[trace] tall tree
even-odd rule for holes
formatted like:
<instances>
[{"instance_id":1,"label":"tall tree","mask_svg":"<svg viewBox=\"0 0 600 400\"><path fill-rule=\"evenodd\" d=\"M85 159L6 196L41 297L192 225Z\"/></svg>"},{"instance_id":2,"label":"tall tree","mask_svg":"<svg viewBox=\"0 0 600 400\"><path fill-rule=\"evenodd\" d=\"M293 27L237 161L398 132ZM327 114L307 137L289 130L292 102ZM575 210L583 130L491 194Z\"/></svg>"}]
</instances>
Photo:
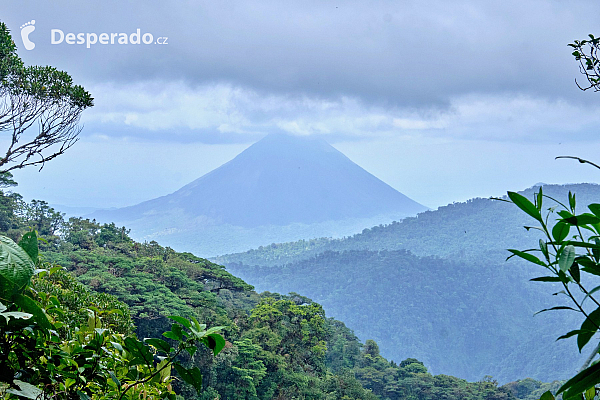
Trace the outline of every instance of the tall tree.
<instances>
[{"instance_id":1,"label":"tall tree","mask_svg":"<svg viewBox=\"0 0 600 400\"><path fill-rule=\"evenodd\" d=\"M32 165L43 167L44 163L63 153L77 141L82 127L78 124L82 111L93 105L93 98L83 87L73 84L72 79L67 73L48 66L32 66L26 67L16 53L16 46L5 23L0 23L0 133L9 133L8 147L0 158L0 173L6 172Z\"/></svg>"}]
</instances>

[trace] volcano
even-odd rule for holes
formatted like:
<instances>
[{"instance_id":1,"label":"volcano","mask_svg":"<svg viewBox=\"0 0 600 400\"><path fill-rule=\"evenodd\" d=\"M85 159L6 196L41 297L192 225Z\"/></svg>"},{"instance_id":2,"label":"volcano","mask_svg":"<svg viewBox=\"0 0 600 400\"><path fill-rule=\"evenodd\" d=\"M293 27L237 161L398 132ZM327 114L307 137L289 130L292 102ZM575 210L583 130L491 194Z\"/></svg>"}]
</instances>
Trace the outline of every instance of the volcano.
<instances>
[{"instance_id":1,"label":"volcano","mask_svg":"<svg viewBox=\"0 0 600 400\"><path fill-rule=\"evenodd\" d=\"M95 212L92 216L100 221L121 223L133 229L133 236L164 235L203 228L225 226L235 227L238 231L266 227L285 227L293 224L310 225L352 220L356 221L381 216L405 217L427 210L424 206L412 200L363 169L321 138L272 134L255 143L230 161L199 178L171 194L120 209ZM318 235L328 234L314 232Z\"/></svg>"}]
</instances>

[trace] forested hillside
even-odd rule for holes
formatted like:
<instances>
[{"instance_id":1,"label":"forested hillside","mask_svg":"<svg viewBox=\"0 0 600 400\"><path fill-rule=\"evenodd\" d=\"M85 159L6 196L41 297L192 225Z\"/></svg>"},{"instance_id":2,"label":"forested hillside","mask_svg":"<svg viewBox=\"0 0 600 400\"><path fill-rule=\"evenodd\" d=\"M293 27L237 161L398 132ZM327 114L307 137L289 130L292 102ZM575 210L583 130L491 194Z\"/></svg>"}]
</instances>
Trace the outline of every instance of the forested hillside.
<instances>
[{"instance_id":1,"label":"forested hillside","mask_svg":"<svg viewBox=\"0 0 600 400\"><path fill-rule=\"evenodd\" d=\"M476 380L488 375L505 382L525 376L543 380L564 379L584 362L573 351L574 343L570 341L555 342L556 338L565 333L570 324L576 324L576 316L565 312L534 315L537 311L554 305L547 286L527 281L536 272L515 262L490 262L488 258L477 262L454 261L433 257L418 257L404 250L390 251L353 250L341 252L325 252L312 258L280 267L254 267L231 264L227 270L254 284L260 290L273 290L281 292L301 291L323 305L333 317L347 322L361 339L374 338L387 358L398 360L413 356L421 360L436 373L454 375Z\"/></svg>"},{"instance_id":2,"label":"forested hillside","mask_svg":"<svg viewBox=\"0 0 600 400\"><path fill-rule=\"evenodd\" d=\"M417 357L435 372L477 379L489 374L504 382L526 375L543 380L565 378L580 366L584 359L572 351L574 344L568 341L555 342L556 338L568 331L576 316L566 312L533 316L536 311L556 305L546 286L528 280L540 274L536 268L515 260L505 261L509 253L505 249L535 247L539 237L537 231L524 229L532 221L514 205L499 200L474 199L464 203L456 203L384 226L377 226L351 237L337 240L319 239L271 245L248 252L217 258L233 273L262 290L299 291L324 305L333 316L348 323L362 340L373 338L379 342L384 355L389 358ZM543 187L545 194L565 203L569 189L575 193L579 204L587 204L600 197L600 186L588 184ZM532 196L533 189L528 189L524 195ZM549 346L558 353L546 352ZM553 205L549 198L545 204Z\"/></svg>"},{"instance_id":3,"label":"forested hillside","mask_svg":"<svg viewBox=\"0 0 600 400\"><path fill-rule=\"evenodd\" d=\"M158 337L170 328L169 315L195 318L211 326L224 326L222 332L226 340L225 348L215 358L207 348L192 358L183 358L187 366L200 368L204 379L201 399L399 399L497 399L532 398L550 385L526 379L501 388L489 377L473 383L446 375L432 376L422 362L409 357L400 362L387 361L379 353L378 344L370 339L363 345L342 322L327 318L321 305L295 293L285 296L268 292L258 294L245 282L229 273L222 267L188 253L178 253L157 243L138 243L130 239L125 228L74 218L66 221L42 200L26 204L15 194L1 194L0 224L5 234L17 240L32 227L45 238L40 244L44 262L49 266L62 265L69 273L51 267L54 273L34 280L38 301L54 296L68 303L74 315L62 329L76 330L88 325L87 308L100 310L94 300L97 292L104 298L103 314L116 307L122 310L117 324L109 322L105 329L131 331L133 322L138 337ZM195 390L176 379L173 387L181 398L196 398ZM63 387L86 387L85 381L74 381ZM63 378L57 375L52 377L59 384Z\"/></svg>"}]
</instances>

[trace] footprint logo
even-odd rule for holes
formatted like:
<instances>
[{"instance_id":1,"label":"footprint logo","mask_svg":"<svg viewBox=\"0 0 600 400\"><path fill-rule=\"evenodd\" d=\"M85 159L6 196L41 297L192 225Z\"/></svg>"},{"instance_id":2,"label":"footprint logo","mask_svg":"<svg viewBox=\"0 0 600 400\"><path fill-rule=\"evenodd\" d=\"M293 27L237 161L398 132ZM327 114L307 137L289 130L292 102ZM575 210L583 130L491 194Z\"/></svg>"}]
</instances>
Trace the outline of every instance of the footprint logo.
<instances>
[{"instance_id":1,"label":"footprint logo","mask_svg":"<svg viewBox=\"0 0 600 400\"><path fill-rule=\"evenodd\" d=\"M26 50L33 50L35 47L35 43L32 42L29 38L29 34L33 32L35 29L35 20L31 20L31 21L26 23L20 27L21 31L21 35L24 46Z\"/></svg>"}]
</instances>

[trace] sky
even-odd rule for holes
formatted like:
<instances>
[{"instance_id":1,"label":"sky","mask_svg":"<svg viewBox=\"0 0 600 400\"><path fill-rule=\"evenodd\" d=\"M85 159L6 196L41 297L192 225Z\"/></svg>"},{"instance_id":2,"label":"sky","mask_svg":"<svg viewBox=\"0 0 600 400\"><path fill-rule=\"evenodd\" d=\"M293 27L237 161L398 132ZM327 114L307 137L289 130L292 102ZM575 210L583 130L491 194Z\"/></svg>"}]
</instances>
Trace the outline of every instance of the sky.
<instances>
[{"instance_id":1,"label":"sky","mask_svg":"<svg viewBox=\"0 0 600 400\"><path fill-rule=\"evenodd\" d=\"M431 208L475 197L496 196L540 183L600 182L600 171L572 160L555 160L555 156L572 155L600 162L600 93L579 91L574 81L585 82L567 44L600 31L600 4L596 1L331 1L124 1L4 0L0 5L0 20L10 28L20 56L27 65L50 65L67 72L94 97L94 107L82 112L80 142L39 171L32 167L14 173L23 196L69 206L122 207L170 193L229 160L269 132L320 136L368 171L411 198ZM113 44L92 43L103 33L115 35ZM69 33L83 36L83 44L68 44ZM28 51L22 38L27 31L34 48ZM128 44L117 44L121 36L126 36Z\"/></svg>"}]
</instances>

